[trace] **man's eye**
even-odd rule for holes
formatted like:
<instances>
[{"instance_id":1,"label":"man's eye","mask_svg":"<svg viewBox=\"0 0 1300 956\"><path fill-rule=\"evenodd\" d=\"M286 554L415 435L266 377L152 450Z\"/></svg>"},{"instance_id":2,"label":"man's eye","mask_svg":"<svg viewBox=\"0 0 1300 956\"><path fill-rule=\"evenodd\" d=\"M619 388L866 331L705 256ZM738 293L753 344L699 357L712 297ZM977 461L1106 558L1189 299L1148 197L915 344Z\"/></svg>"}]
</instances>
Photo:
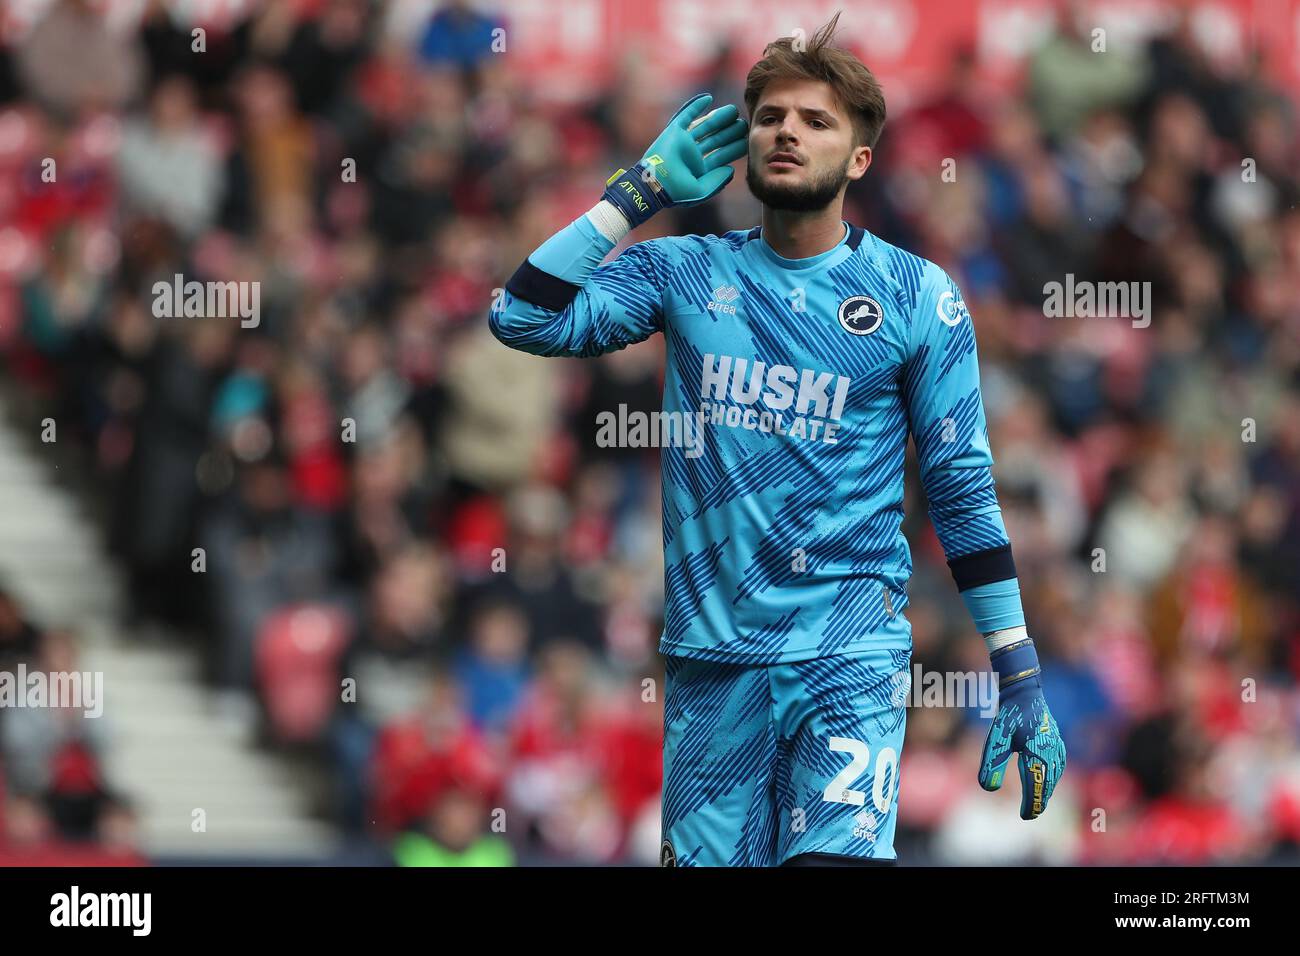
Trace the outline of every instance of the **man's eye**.
<instances>
[{"instance_id":1,"label":"man's eye","mask_svg":"<svg viewBox=\"0 0 1300 956\"><path fill-rule=\"evenodd\" d=\"M824 122L820 120L812 120L811 123L817 128L828 128Z\"/></svg>"}]
</instances>

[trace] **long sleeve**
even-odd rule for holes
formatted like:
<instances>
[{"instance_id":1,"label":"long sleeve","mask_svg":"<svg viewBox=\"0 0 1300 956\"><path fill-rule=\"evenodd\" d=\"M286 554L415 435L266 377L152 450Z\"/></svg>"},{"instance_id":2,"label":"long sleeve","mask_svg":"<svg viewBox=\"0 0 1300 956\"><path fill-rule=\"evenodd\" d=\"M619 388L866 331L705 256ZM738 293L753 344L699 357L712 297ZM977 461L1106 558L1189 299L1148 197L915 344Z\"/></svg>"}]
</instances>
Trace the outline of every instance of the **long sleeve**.
<instances>
[{"instance_id":1,"label":"long sleeve","mask_svg":"<svg viewBox=\"0 0 1300 956\"><path fill-rule=\"evenodd\" d=\"M644 340L663 328L663 295L668 270L663 238L631 245L615 261L600 264L613 245L584 215L548 240L518 268L489 314L489 327L498 340L512 348L543 356L594 357Z\"/></svg>"},{"instance_id":2,"label":"long sleeve","mask_svg":"<svg viewBox=\"0 0 1300 956\"><path fill-rule=\"evenodd\" d=\"M902 388L919 460L921 479L929 501L929 513L958 588L980 631L986 633L1024 624L1016 572L991 473L992 459L981 395L974 326L959 289L945 271L929 263L922 279L911 329L910 351Z\"/></svg>"}]
</instances>

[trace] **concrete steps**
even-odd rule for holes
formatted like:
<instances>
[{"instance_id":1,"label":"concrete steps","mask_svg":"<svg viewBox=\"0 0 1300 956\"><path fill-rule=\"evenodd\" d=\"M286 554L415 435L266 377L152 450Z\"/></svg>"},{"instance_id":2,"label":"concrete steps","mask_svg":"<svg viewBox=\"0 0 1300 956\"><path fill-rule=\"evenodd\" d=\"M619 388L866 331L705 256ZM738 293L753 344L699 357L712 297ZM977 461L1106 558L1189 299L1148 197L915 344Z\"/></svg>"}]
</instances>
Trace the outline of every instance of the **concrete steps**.
<instances>
[{"instance_id":1,"label":"concrete steps","mask_svg":"<svg viewBox=\"0 0 1300 956\"><path fill-rule=\"evenodd\" d=\"M220 859L234 857L321 859L333 854L339 842L332 826L311 817L308 783L282 758L256 749L254 711L246 704L235 708L203 685L197 653L177 634L128 635L119 623L126 609L124 577L107 552L100 530L76 497L55 481L56 474L44 459L38 433L20 434L0 389L0 579L38 626L71 628L81 641L80 670L103 673L104 716L99 719L108 741L103 763L110 785L130 798L137 814L140 848L146 855ZM198 807L206 812L206 832L192 832L192 813Z\"/></svg>"}]
</instances>

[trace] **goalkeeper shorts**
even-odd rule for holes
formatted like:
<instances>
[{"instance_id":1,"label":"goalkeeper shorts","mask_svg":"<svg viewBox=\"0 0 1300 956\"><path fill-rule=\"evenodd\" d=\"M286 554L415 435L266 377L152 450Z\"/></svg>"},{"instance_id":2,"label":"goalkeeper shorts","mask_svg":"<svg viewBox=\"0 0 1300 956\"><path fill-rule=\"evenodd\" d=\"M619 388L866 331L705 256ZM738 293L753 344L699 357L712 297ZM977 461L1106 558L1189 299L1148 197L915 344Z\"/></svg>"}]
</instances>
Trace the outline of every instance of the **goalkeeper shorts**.
<instances>
[{"instance_id":1,"label":"goalkeeper shorts","mask_svg":"<svg viewBox=\"0 0 1300 956\"><path fill-rule=\"evenodd\" d=\"M742 665L666 656L665 721L661 864L669 866L776 866L807 853L892 862L900 760L904 738L910 650L871 650L784 664Z\"/></svg>"}]
</instances>

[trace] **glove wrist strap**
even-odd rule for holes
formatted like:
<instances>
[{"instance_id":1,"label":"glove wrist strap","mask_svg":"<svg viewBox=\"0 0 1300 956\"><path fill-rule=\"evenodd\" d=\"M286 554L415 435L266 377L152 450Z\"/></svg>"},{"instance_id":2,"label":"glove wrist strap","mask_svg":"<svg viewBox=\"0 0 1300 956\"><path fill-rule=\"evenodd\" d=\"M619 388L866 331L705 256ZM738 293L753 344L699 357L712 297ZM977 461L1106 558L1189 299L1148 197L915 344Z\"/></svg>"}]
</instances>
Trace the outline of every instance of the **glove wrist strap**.
<instances>
[{"instance_id":1,"label":"glove wrist strap","mask_svg":"<svg viewBox=\"0 0 1300 956\"><path fill-rule=\"evenodd\" d=\"M670 200L648 165L643 161L628 169L621 169L608 179L603 197L619 209L633 229L645 222L658 212L670 205Z\"/></svg>"},{"instance_id":2,"label":"glove wrist strap","mask_svg":"<svg viewBox=\"0 0 1300 956\"><path fill-rule=\"evenodd\" d=\"M1031 638L1026 637L991 653L990 662L999 679L999 691L1031 681L1035 684L1041 684L1038 680L1041 671L1035 647Z\"/></svg>"}]
</instances>

